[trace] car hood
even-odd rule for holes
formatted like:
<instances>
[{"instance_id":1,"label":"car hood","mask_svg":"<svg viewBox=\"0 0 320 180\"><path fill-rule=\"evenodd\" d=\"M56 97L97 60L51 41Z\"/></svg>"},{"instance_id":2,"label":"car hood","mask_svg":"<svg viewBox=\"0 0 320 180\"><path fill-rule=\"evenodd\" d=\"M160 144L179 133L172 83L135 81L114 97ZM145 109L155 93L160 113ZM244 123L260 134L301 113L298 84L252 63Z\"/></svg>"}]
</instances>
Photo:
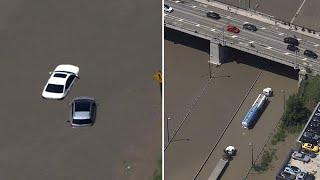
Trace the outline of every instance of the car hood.
<instances>
[{"instance_id":1,"label":"car hood","mask_svg":"<svg viewBox=\"0 0 320 180\"><path fill-rule=\"evenodd\" d=\"M73 118L76 119L90 119L90 113L87 111L78 111L80 112L75 112Z\"/></svg>"}]
</instances>

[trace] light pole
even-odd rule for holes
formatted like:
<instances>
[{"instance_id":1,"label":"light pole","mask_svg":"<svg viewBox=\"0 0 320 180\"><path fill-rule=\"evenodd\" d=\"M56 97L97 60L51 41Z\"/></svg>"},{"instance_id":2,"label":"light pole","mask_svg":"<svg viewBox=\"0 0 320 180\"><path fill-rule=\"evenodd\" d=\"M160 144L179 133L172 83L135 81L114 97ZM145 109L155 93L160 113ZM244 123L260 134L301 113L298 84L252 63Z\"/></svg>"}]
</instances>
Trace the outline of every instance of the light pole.
<instances>
[{"instance_id":1,"label":"light pole","mask_svg":"<svg viewBox=\"0 0 320 180\"><path fill-rule=\"evenodd\" d=\"M253 150L253 143L249 142L249 146L251 147L251 167L253 168L254 167L254 163Z\"/></svg>"},{"instance_id":2,"label":"light pole","mask_svg":"<svg viewBox=\"0 0 320 180\"><path fill-rule=\"evenodd\" d=\"M169 129L169 120L171 120L171 118L170 117L166 118L167 120L166 124L167 134L167 140L169 144L170 139L170 135L169 132L170 134Z\"/></svg>"}]
</instances>

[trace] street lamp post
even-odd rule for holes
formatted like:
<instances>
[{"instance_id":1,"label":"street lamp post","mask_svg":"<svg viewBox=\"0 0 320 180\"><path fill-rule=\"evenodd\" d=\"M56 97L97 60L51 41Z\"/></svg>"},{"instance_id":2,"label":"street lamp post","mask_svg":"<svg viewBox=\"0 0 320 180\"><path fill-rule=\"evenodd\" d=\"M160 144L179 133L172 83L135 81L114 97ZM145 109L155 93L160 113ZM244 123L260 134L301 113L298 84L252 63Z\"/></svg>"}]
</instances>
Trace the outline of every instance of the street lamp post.
<instances>
[{"instance_id":1,"label":"street lamp post","mask_svg":"<svg viewBox=\"0 0 320 180\"><path fill-rule=\"evenodd\" d=\"M254 167L254 163L253 150L253 143L250 142L249 145L251 148L251 163L252 169Z\"/></svg>"},{"instance_id":2,"label":"street lamp post","mask_svg":"<svg viewBox=\"0 0 320 180\"><path fill-rule=\"evenodd\" d=\"M169 120L171 120L170 116L169 118L168 116L166 124L167 134L167 140L169 144L170 139L170 135L169 132L170 134L169 129Z\"/></svg>"},{"instance_id":3,"label":"street lamp post","mask_svg":"<svg viewBox=\"0 0 320 180\"><path fill-rule=\"evenodd\" d=\"M281 90L281 91L283 95L283 110L285 113L285 90Z\"/></svg>"}]
</instances>

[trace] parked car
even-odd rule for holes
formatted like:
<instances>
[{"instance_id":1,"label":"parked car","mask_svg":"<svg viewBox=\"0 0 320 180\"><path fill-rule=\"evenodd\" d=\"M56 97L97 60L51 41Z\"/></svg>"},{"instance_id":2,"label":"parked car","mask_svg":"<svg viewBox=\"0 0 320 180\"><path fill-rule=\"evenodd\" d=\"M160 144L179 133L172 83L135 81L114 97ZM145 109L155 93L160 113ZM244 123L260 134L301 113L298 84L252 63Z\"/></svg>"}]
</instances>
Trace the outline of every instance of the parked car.
<instances>
[{"instance_id":1,"label":"parked car","mask_svg":"<svg viewBox=\"0 0 320 180\"><path fill-rule=\"evenodd\" d=\"M296 175L296 174L301 172L301 169L295 166L289 165L287 165L284 170L284 172L285 172Z\"/></svg>"},{"instance_id":2,"label":"parked car","mask_svg":"<svg viewBox=\"0 0 320 180\"><path fill-rule=\"evenodd\" d=\"M312 122L320 122L320 117L316 116L315 115L312 119Z\"/></svg>"},{"instance_id":3,"label":"parked car","mask_svg":"<svg viewBox=\"0 0 320 180\"><path fill-rule=\"evenodd\" d=\"M206 13L207 17L217 20L221 18L219 14L212 11Z\"/></svg>"},{"instance_id":4,"label":"parked car","mask_svg":"<svg viewBox=\"0 0 320 180\"><path fill-rule=\"evenodd\" d=\"M166 4L164 4L164 11L169 13L173 12L173 8Z\"/></svg>"},{"instance_id":5,"label":"parked car","mask_svg":"<svg viewBox=\"0 0 320 180\"><path fill-rule=\"evenodd\" d=\"M320 140L320 136L316 134L309 132L304 132L303 135L303 137L310 138L310 139L314 139L316 141Z\"/></svg>"},{"instance_id":6,"label":"parked car","mask_svg":"<svg viewBox=\"0 0 320 180\"><path fill-rule=\"evenodd\" d=\"M319 56L317 54L310 50L305 50L304 53L304 55L311 58L315 59Z\"/></svg>"},{"instance_id":7,"label":"parked car","mask_svg":"<svg viewBox=\"0 0 320 180\"><path fill-rule=\"evenodd\" d=\"M227 27L227 31L234 33L239 33L240 31L238 28L232 25L228 25Z\"/></svg>"},{"instance_id":8,"label":"parked car","mask_svg":"<svg viewBox=\"0 0 320 180\"><path fill-rule=\"evenodd\" d=\"M253 31L253 32L257 31L257 27L254 25L247 23L245 24L243 24L243 28L247 30Z\"/></svg>"},{"instance_id":9,"label":"parked car","mask_svg":"<svg viewBox=\"0 0 320 180\"><path fill-rule=\"evenodd\" d=\"M42 93L42 97L48 99L63 99L67 94L70 90L73 84L78 77L79 69L79 67L72 65L67 64L63 64L58 66L57 66L53 72L49 72L51 75L46 84L44 88Z\"/></svg>"},{"instance_id":10,"label":"parked car","mask_svg":"<svg viewBox=\"0 0 320 180\"><path fill-rule=\"evenodd\" d=\"M291 156L292 156L293 159L298 160L303 162L307 162L306 163L310 161L310 157L305 155L306 154L303 154L297 151L294 151Z\"/></svg>"},{"instance_id":11,"label":"parked car","mask_svg":"<svg viewBox=\"0 0 320 180\"><path fill-rule=\"evenodd\" d=\"M299 52L299 48L291 44L288 44L287 49L294 52Z\"/></svg>"},{"instance_id":12,"label":"parked car","mask_svg":"<svg viewBox=\"0 0 320 180\"><path fill-rule=\"evenodd\" d=\"M309 150L313 152L317 152L315 153L319 152L319 147L315 145L308 143L303 143L302 146L303 149L305 149Z\"/></svg>"},{"instance_id":13,"label":"parked car","mask_svg":"<svg viewBox=\"0 0 320 180\"><path fill-rule=\"evenodd\" d=\"M306 131L309 132L316 134L319 134L320 132L320 128L318 128L307 126Z\"/></svg>"},{"instance_id":14,"label":"parked car","mask_svg":"<svg viewBox=\"0 0 320 180\"><path fill-rule=\"evenodd\" d=\"M71 118L70 123L72 127L82 127L91 126L94 124L96 113L96 103L94 99L95 98L87 97L76 97L71 103Z\"/></svg>"},{"instance_id":15,"label":"parked car","mask_svg":"<svg viewBox=\"0 0 320 180\"><path fill-rule=\"evenodd\" d=\"M320 122L315 122L311 121L309 124L310 127L318 128L320 131Z\"/></svg>"},{"instance_id":16,"label":"parked car","mask_svg":"<svg viewBox=\"0 0 320 180\"><path fill-rule=\"evenodd\" d=\"M301 172L296 175L296 180L304 180L306 178L307 174L306 172Z\"/></svg>"},{"instance_id":17,"label":"parked car","mask_svg":"<svg viewBox=\"0 0 320 180\"><path fill-rule=\"evenodd\" d=\"M301 151L300 152L310 157L310 158L314 158L318 155L317 154L311 151L305 149L301 149Z\"/></svg>"},{"instance_id":18,"label":"parked car","mask_svg":"<svg viewBox=\"0 0 320 180\"><path fill-rule=\"evenodd\" d=\"M295 180L296 178L297 177L293 174L286 172L282 171L280 174L280 176L286 179L291 180Z\"/></svg>"},{"instance_id":19,"label":"parked car","mask_svg":"<svg viewBox=\"0 0 320 180\"><path fill-rule=\"evenodd\" d=\"M284 37L284 42L288 44L293 44L291 45L298 46L299 45L299 41L296 39L292 37L286 37L285 39Z\"/></svg>"}]
</instances>

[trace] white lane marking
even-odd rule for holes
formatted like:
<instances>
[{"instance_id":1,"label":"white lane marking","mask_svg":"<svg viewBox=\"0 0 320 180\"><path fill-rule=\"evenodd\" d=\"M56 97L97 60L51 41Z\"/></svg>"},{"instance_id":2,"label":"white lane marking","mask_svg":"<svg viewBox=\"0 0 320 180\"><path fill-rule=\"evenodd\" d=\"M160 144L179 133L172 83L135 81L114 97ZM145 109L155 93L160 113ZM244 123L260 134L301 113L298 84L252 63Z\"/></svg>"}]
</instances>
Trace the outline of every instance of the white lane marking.
<instances>
[{"instance_id":1,"label":"white lane marking","mask_svg":"<svg viewBox=\"0 0 320 180\"><path fill-rule=\"evenodd\" d=\"M313 45L316 47L317 47L320 45L318 44Z\"/></svg>"},{"instance_id":2,"label":"white lane marking","mask_svg":"<svg viewBox=\"0 0 320 180\"><path fill-rule=\"evenodd\" d=\"M210 31L215 31L215 29L211 29Z\"/></svg>"},{"instance_id":3,"label":"white lane marking","mask_svg":"<svg viewBox=\"0 0 320 180\"><path fill-rule=\"evenodd\" d=\"M200 27L200 24L196 24L195 26Z\"/></svg>"},{"instance_id":4,"label":"white lane marking","mask_svg":"<svg viewBox=\"0 0 320 180\"><path fill-rule=\"evenodd\" d=\"M303 62L304 65L309 65L305 62Z\"/></svg>"},{"instance_id":5,"label":"white lane marking","mask_svg":"<svg viewBox=\"0 0 320 180\"><path fill-rule=\"evenodd\" d=\"M290 23L294 23L293 22L298 15L303 6L306 1L307 0L304 0L301 4L300 6L294 15L290 22Z\"/></svg>"},{"instance_id":6,"label":"white lane marking","mask_svg":"<svg viewBox=\"0 0 320 180\"><path fill-rule=\"evenodd\" d=\"M242 24L248 24L250 22L245 22Z\"/></svg>"},{"instance_id":7,"label":"white lane marking","mask_svg":"<svg viewBox=\"0 0 320 180\"><path fill-rule=\"evenodd\" d=\"M180 3L182 1L177 0L173 2L177 3Z\"/></svg>"},{"instance_id":8,"label":"white lane marking","mask_svg":"<svg viewBox=\"0 0 320 180\"><path fill-rule=\"evenodd\" d=\"M198 6L193 5L192 8L196 8Z\"/></svg>"},{"instance_id":9,"label":"white lane marking","mask_svg":"<svg viewBox=\"0 0 320 180\"><path fill-rule=\"evenodd\" d=\"M177 20L180 22L181 22L184 20L182 19Z\"/></svg>"},{"instance_id":10,"label":"white lane marking","mask_svg":"<svg viewBox=\"0 0 320 180\"><path fill-rule=\"evenodd\" d=\"M167 16L169 14L164 13L164 16Z\"/></svg>"},{"instance_id":11,"label":"white lane marking","mask_svg":"<svg viewBox=\"0 0 320 180\"><path fill-rule=\"evenodd\" d=\"M304 61L308 59L306 58L301 59L304 60Z\"/></svg>"},{"instance_id":12,"label":"white lane marking","mask_svg":"<svg viewBox=\"0 0 320 180\"><path fill-rule=\"evenodd\" d=\"M250 44L254 43L254 41L249 41Z\"/></svg>"},{"instance_id":13,"label":"white lane marking","mask_svg":"<svg viewBox=\"0 0 320 180\"><path fill-rule=\"evenodd\" d=\"M284 33L279 33L279 35L284 35Z\"/></svg>"},{"instance_id":14,"label":"white lane marking","mask_svg":"<svg viewBox=\"0 0 320 180\"><path fill-rule=\"evenodd\" d=\"M291 54L288 52L283 53L286 55L287 55Z\"/></svg>"},{"instance_id":15,"label":"white lane marking","mask_svg":"<svg viewBox=\"0 0 320 180\"><path fill-rule=\"evenodd\" d=\"M235 35L231 36L233 38L239 37Z\"/></svg>"},{"instance_id":16,"label":"white lane marking","mask_svg":"<svg viewBox=\"0 0 320 180\"><path fill-rule=\"evenodd\" d=\"M272 47L270 46L265 49L272 49Z\"/></svg>"},{"instance_id":17,"label":"white lane marking","mask_svg":"<svg viewBox=\"0 0 320 180\"><path fill-rule=\"evenodd\" d=\"M303 40L299 38L297 40L299 41Z\"/></svg>"},{"instance_id":18,"label":"white lane marking","mask_svg":"<svg viewBox=\"0 0 320 180\"><path fill-rule=\"evenodd\" d=\"M263 30L267 28L264 27L259 28Z\"/></svg>"}]
</instances>

